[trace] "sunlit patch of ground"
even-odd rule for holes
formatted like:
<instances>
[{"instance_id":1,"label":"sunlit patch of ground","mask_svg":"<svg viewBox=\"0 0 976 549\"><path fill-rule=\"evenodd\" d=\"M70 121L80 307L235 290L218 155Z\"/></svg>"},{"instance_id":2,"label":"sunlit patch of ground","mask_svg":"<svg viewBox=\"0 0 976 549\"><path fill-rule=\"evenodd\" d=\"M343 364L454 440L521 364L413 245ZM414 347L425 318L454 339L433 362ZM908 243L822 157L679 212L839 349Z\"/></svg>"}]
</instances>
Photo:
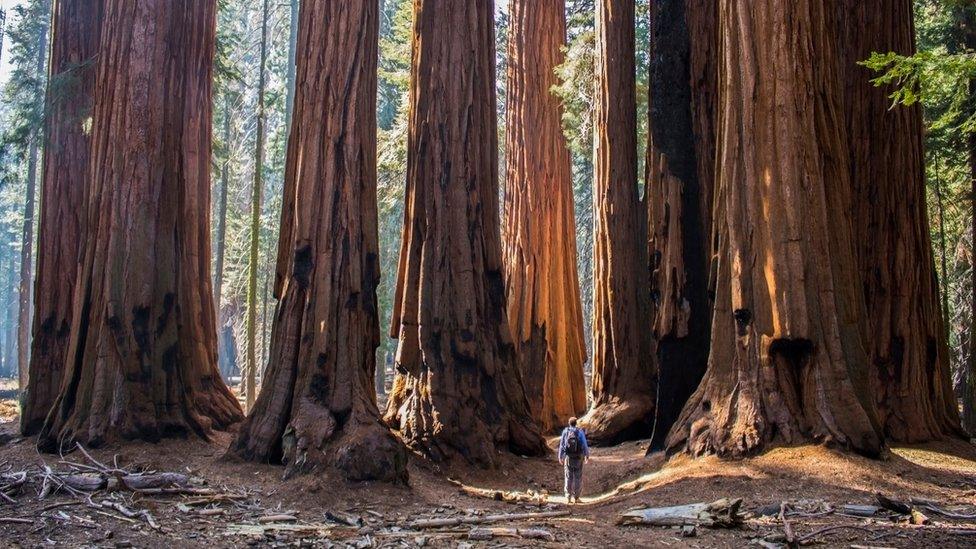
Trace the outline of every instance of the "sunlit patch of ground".
<instances>
[{"instance_id":1,"label":"sunlit patch of ground","mask_svg":"<svg viewBox=\"0 0 976 549\"><path fill-rule=\"evenodd\" d=\"M17 379L0 379L0 424L15 422L19 415L19 406L18 402L19 392L17 388Z\"/></svg>"}]
</instances>

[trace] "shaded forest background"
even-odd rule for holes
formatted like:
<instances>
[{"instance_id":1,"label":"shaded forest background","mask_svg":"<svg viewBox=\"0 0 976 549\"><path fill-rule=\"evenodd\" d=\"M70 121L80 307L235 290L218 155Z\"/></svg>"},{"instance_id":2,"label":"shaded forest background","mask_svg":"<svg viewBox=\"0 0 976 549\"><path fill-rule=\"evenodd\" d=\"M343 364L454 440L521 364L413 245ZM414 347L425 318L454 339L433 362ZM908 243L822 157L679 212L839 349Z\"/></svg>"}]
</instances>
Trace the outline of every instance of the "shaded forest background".
<instances>
[{"instance_id":1,"label":"shaded forest background","mask_svg":"<svg viewBox=\"0 0 976 549\"><path fill-rule=\"evenodd\" d=\"M220 0L214 97L213 213L212 224L216 302L219 306L220 361L223 374L236 382L249 363L257 364L258 378L267 353L275 304L272 293L290 112L297 0L272 1ZM927 202L931 218L932 240L956 383L963 383L969 362L973 311L973 165L969 157L976 129L973 100L976 90L976 63L964 29L972 24L974 7L964 0L916 0L915 5L919 54L906 58L880 52L867 61L883 82L896 84L900 91L892 97L892 104L922 102L926 119ZM16 376L18 362L26 358L30 313L40 166L45 89L50 84L53 95L72 86L70 72L58 82L45 82L51 0L26 0L5 12L2 60L11 68L0 92L0 376ZM412 6L410 0L381 0L378 109L378 169L379 229L382 276L378 293L382 325L389 326L402 223L406 170L407 112ZM560 85L552 90L565 104L563 127L571 149L580 279L587 346L591 335L593 214L592 201L592 129L594 50L594 0L567 0L568 42L566 62L558 69ZM647 82L649 54L649 0L637 0L637 48L638 150L645 150L647 131ZM507 14L506 2L499 2L496 16L499 142L504 142ZM384 338L378 350L379 382L388 379L397 340Z\"/></svg>"}]
</instances>

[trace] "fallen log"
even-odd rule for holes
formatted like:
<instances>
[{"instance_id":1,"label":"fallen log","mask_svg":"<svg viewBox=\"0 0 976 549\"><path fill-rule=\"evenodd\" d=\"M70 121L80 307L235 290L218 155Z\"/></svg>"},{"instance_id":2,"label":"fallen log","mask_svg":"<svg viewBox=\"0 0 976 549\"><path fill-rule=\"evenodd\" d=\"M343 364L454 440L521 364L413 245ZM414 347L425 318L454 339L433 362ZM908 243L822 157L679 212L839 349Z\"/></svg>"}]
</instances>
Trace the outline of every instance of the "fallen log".
<instances>
[{"instance_id":1,"label":"fallen log","mask_svg":"<svg viewBox=\"0 0 976 549\"><path fill-rule=\"evenodd\" d=\"M511 521L515 521L564 517L569 515L571 511L566 510L562 511L540 512L494 515L478 516L471 516L447 518L429 519L419 519L406 524L407 528L418 529L437 528L466 525L484 524Z\"/></svg>"},{"instance_id":2,"label":"fallen log","mask_svg":"<svg viewBox=\"0 0 976 549\"><path fill-rule=\"evenodd\" d=\"M911 506L903 502L889 498L880 493L876 493L876 499L881 507L902 515L908 515L913 511Z\"/></svg>"},{"instance_id":3,"label":"fallen log","mask_svg":"<svg viewBox=\"0 0 976 549\"><path fill-rule=\"evenodd\" d=\"M189 477L178 473L132 474L113 476L103 473L81 473L77 474L55 475L57 479L69 487L82 492L115 491L124 490L151 493L155 492L160 494L165 493L164 489L178 488L184 490L190 481ZM182 493L173 491L169 493Z\"/></svg>"},{"instance_id":4,"label":"fallen log","mask_svg":"<svg viewBox=\"0 0 976 549\"><path fill-rule=\"evenodd\" d=\"M469 531L467 535L467 540L478 541L489 541L498 538L513 538L539 540L550 542L555 542L555 536L547 530L535 528L528 528L524 529L514 528L494 528L476 527Z\"/></svg>"},{"instance_id":5,"label":"fallen log","mask_svg":"<svg viewBox=\"0 0 976 549\"><path fill-rule=\"evenodd\" d=\"M739 511L742 503L742 498L724 498L711 503L698 503L679 506L641 509L628 511L621 514L615 522L619 525L677 526L682 527L688 525L716 528L736 528L742 523L743 518Z\"/></svg>"}]
</instances>

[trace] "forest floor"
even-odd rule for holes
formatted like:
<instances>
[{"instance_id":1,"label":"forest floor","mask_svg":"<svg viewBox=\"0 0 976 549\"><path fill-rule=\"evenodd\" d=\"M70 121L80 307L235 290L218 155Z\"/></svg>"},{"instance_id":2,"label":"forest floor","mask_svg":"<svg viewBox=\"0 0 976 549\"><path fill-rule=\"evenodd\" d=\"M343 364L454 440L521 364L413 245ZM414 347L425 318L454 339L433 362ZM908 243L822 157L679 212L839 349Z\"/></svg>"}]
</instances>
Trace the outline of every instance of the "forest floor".
<instances>
[{"instance_id":1,"label":"forest floor","mask_svg":"<svg viewBox=\"0 0 976 549\"><path fill-rule=\"evenodd\" d=\"M815 446L776 449L760 457L737 461L644 458L646 443L637 442L596 450L587 468L584 503L568 507L561 495L562 472L555 460L506 457L496 470L442 469L417 457L411 461L409 486L346 483L325 473L282 480L282 467L244 463L224 456L231 435L222 433L212 441L180 440L157 444L137 443L90 452L95 460L129 470L143 469L190 474L220 496L97 494L89 500L57 492L39 501L40 486L28 483L12 494L13 503L0 499L0 546L146 547L336 546L365 547L559 546L604 547L782 547L784 524L778 517L756 517L751 512L789 502L787 517L796 541L825 528L842 527L811 536L803 543L826 547L973 547L976 543L976 519L953 519L927 512L929 525L911 525L907 519L847 517L839 513L843 504L875 505L877 492L905 502L911 497L937 501L945 507L963 506L970 515L976 505L976 447L959 441L892 449L883 460L871 460ZM737 529L697 528L694 537L683 537L680 529L615 525L618 514L629 509L715 501L725 497L742 498L747 520ZM411 520L568 510L569 515L532 521L504 521L486 526L542 529L555 536L550 542L507 537L482 542L466 540L472 525L423 530L406 527ZM13 474L45 465L56 471L66 468L57 456L37 454L32 440L16 437L16 407L0 386L0 435L0 473ZM106 506L95 508L90 503L118 502L122 511L149 510L153 526L142 515L126 516ZM82 464L87 459L77 451L63 459Z\"/></svg>"}]
</instances>

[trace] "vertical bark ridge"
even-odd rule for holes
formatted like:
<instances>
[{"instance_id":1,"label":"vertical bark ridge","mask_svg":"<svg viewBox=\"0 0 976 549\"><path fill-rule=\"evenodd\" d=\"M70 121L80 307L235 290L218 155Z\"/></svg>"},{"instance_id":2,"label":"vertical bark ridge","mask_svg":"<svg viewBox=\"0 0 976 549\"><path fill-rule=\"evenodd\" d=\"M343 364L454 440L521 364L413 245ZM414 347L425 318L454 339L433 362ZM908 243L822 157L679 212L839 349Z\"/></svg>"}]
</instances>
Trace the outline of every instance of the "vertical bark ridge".
<instances>
[{"instance_id":1,"label":"vertical bark ridge","mask_svg":"<svg viewBox=\"0 0 976 549\"><path fill-rule=\"evenodd\" d=\"M587 405L583 370L586 351L583 336L583 321L577 267L576 232L569 150L561 126L562 106L550 90L557 82L554 69L563 62L566 27L564 0L515 0L509 4L510 16L508 55L506 147L506 169L504 247L509 320L519 357L519 365L533 417L548 431L564 424L569 417L583 414Z\"/></svg>"},{"instance_id":2,"label":"vertical bark ridge","mask_svg":"<svg viewBox=\"0 0 976 549\"><path fill-rule=\"evenodd\" d=\"M281 300L273 326L270 358L263 389L231 449L248 460L286 462L291 472L333 465L351 480L406 480L406 452L379 417L373 385L379 327L376 291L379 280L377 203L376 198L376 114L378 15L375 0L308 0L300 5L298 76L285 176L296 193L295 210L286 217L292 225L281 233L292 236L278 258L278 272L284 274Z\"/></svg>"},{"instance_id":3,"label":"vertical bark ridge","mask_svg":"<svg viewBox=\"0 0 976 549\"><path fill-rule=\"evenodd\" d=\"M874 394L887 438L900 442L919 442L961 433L957 406L952 389L948 346L939 301L926 202L921 106L890 108L889 90L873 86L871 70L857 64L876 52L915 53L912 1L895 0L882 9L852 0L840 3L844 14L839 34L842 44L847 126L850 137L849 167L854 191L853 217L861 284L867 308L868 350L873 369Z\"/></svg>"},{"instance_id":4,"label":"vertical bark ridge","mask_svg":"<svg viewBox=\"0 0 976 549\"><path fill-rule=\"evenodd\" d=\"M216 361L216 337L210 270L209 214L211 130L211 92L216 2L191 0L106 0L98 58L90 152L90 186L87 236L77 282L64 378L59 394L41 432L40 447L53 451L77 441L95 446L116 438L154 440L193 433L206 438L213 428L224 428L243 418L239 406L219 376Z\"/></svg>"},{"instance_id":5,"label":"vertical bark ridge","mask_svg":"<svg viewBox=\"0 0 976 549\"><path fill-rule=\"evenodd\" d=\"M717 190L715 220L720 246L710 360L707 374L668 437L668 450L738 456L752 454L772 444L792 444L813 440L877 456L883 444L877 415L870 392L868 356L862 334L864 308L857 286L858 278L848 212L851 205L850 177L846 169L847 136L842 130L842 91L838 85L839 55L835 50L833 13L819 0L800 0L793 2L720 0L721 58Z\"/></svg>"},{"instance_id":6,"label":"vertical bark ridge","mask_svg":"<svg viewBox=\"0 0 976 549\"><path fill-rule=\"evenodd\" d=\"M54 4L49 87L47 102L46 140L38 231L38 255L34 294L35 301L28 388L22 401L21 430L25 436L37 434L58 393L65 362L73 310L73 288L85 236L88 181L89 138L85 128L91 116L95 77L95 57L99 42L103 0L80 0L74 2L58 1Z\"/></svg>"},{"instance_id":7,"label":"vertical bark ridge","mask_svg":"<svg viewBox=\"0 0 976 549\"><path fill-rule=\"evenodd\" d=\"M496 453L501 448L520 454L543 455L547 450L536 422L532 419L520 376L507 319L499 221L494 47L494 1L415 0L405 217L391 336L399 338L396 362L397 372L385 417L409 445L440 461L458 456L481 466L494 466Z\"/></svg>"},{"instance_id":8,"label":"vertical bark ridge","mask_svg":"<svg viewBox=\"0 0 976 549\"><path fill-rule=\"evenodd\" d=\"M595 229L594 234L594 290L592 407L581 421L593 443L609 444L630 438L647 437L651 434L655 409L656 364L653 341L645 324L649 316L648 297L643 289L648 279L646 268L646 236L637 187L637 167L635 61L635 0L597 0L597 63L594 178Z\"/></svg>"}]
</instances>

